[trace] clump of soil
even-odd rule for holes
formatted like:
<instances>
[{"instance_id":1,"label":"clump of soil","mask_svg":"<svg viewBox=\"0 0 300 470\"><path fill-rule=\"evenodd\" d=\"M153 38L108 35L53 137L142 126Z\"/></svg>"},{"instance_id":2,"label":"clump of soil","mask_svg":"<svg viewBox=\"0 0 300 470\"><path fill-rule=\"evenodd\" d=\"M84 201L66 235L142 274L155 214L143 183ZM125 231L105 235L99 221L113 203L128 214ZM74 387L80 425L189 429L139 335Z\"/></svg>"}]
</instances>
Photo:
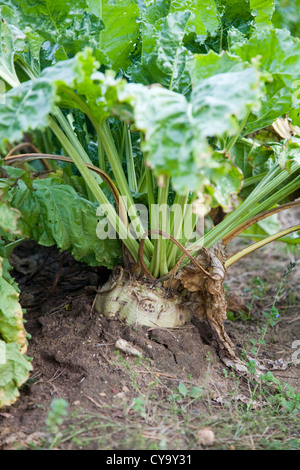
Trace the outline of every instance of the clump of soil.
<instances>
[{"instance_id":1,"label":"clump of soil","mask_svg":"<svg viewBox=\"0 0 300 470\"><path fill-rule=\"evenodd\" d=\"M94 308L96 292L109 278L110 272L102 268L92 268L77 262L70 255L64 256L54 248L44 248L26 241L13 252L12 262L14 267L13 275L21 288L21 303L26 310L26 330L31 335L27 355L33 358L33 371L29 380L21 390L19 399L12 407L0 410L0 449L11 449L18 443L26 448L28 441L32 440L35 433L45 429L45 422L52 398L64 398L72 409L93 413L100 409L113 419L117 416L123 416L122 405L116 408L116 398L126 395L129 399L135 396L137 390L147 390L154 379L163 381L169 394L161 392L160 401L168 400L171 392L180 382L203 387L208 391L208 399L217 404L232 391L232 381L224 371L224 366L217 354L217 346L211 332L204 322L196 318L182 327L165 330L161 328L135 325L129 326L119 320L107 319L98 315ZM273 352L269 346L261 348L265 358L290 357L292 340L298 339L294 329L300 322L292 313L293 323L281 322L280 331L273 332ZM253 322L226 322L226 331L239 352L250 336L258 335L258 326ZM238 272L234 270L227 280L231 293L236 295L235 305L250 304ZM116 341L121 338L129 342L142 354L138 358L117 350ZM262 268L254 266L252 271L259 273ZM293 386L298 383L297 376L292 381ZM278 280L282 273L278 272Z\"/></svg>"}]
</instances>

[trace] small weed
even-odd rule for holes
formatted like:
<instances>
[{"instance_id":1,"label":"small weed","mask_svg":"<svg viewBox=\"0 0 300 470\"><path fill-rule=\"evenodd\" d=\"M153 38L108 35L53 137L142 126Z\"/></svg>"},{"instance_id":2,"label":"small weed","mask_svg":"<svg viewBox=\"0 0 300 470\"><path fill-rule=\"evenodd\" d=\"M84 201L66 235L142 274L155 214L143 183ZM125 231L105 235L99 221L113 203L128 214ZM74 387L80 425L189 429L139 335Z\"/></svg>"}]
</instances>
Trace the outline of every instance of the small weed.
<instances>
[{"instance_id":1,"label":"small weed","mask_svg":"<svg viewBox=\"0 0 300 470\"><path fill-rule=\"evenodd\" d=\"M268 401L272 406L274 408L278 408L282 409L288 413L297 413L298 410L300 410L300 393L296 393L293 387L285 382L282 385L279 380L269 371L263 376L263 380L268 384L270 383L276 385L276 389L273 393L268 396Z\"/></svg>"},{"instance_id":2,"label":"small weed","mask_svg":"<svg viewBox=\"0 0 300 470\"><path fill-rule=\"evenodd\" d=\"M169 401L172 402L179 402L183 400L185 398L189 398L193 400L198 399L203 397L203 390L201 387L197 386L193 386L188 389L184 383L180 383L177 388L176 391L169 396Z\"/></svg>"},{"instance_id":3,"label":"small weed","mask_svg":"<svg viewBox=\"0 0 300 470\"><path fill-rule=\"evenodd\" d=\"M250 342L252 346L250 352L254 357L258 357L260 351L261 345L265 345L265 337L267 332L270 327L273 328L280 320L280 314L276 306L277 301L282 294L284 290L284 286L287 281L287 276L291 273L296 264L291 262L284 271L282 279L279 285L271 307L268 312L263 311L262 313L266 321L260 331L260 336L258 340L253 339L255 338L250 338ZM266 284L262 282L260 283L258 282L259 278L256 278L256 285L260 286L260 287ZM253 368L253 364L250 364L251 369Z\"/></svg>"},{"instance_id":4,"label":"small weed","mask_svg":"<svg viewBox=\"0 0 300 470\"><path fill-rule=\"evenodd\" d=\"M56 398L58 399L53 399L50 405L50 409L47 416L46 421L46 426L49 436L48 438L49 444L48 448L51 449L55 447L59 441L62 435L60 429L65 419L68 414L68 404L66 400Z\"/></svg>"},{"instance_id":5,"label":"small weed","mask_svg":"<svg viewBox=\"0 0 300 470\"><path fill-rule=\"evenodd\" d=\"M279 285L271 307L268 312L262 311L265 321L264 325L260 329L260 335L258 339L251 338L249 339L251 346L250 351L252 358L248 358L245 349L242 354L242 355L246 363L251 378L249 380L249 389L253 384L253 389L247 409L251 410L254 400L260 396L263 398L266 394L269 403L282 408L289 412L300 410L299 401L300 394L295 393L294 389L286 384L281 385L279 380L275 378L271 372L260 376L258 381L256 377L257 369L257 364L256 359L258 358L261 348L261 346L266 344L265 338L269 329L274 327L280 320L280 314L276 306L277 301L284 291L284 286L287 280L287 276L292 271L295 266L295 263L290 263L284 272L282 279ZM275 395L273 391L269 393L267 386L271 384L278 386ZM263 282L259 283L257 277L255 284L264 293L265 287Z\"/></svg>"},{"instance_id":6,"label":"small weed","mask_svg":"<svg viewBox=\"0 0 300 470\"><path fill-rule=\"evenodd\" d=\"M59 429L62 424L64 419L68 414L68 403L63 399L55 399L51 402L50 406L50 410L47 415L46 424L48 432L51 433L55 434L55 433L59 432Z\"/></svg>"},{"instance_id":7,"label":"small weed","mask_svg":"<svg viewBox=\"0 0 300 470\"><path fill-rule=\"evenodd\" d=\"M134 398L129 408L137 412L141 418L145 419L147 415L146 410L146 406L144 398L140 396L139 396L135 398Z\"/></svg>"}]
</instances>

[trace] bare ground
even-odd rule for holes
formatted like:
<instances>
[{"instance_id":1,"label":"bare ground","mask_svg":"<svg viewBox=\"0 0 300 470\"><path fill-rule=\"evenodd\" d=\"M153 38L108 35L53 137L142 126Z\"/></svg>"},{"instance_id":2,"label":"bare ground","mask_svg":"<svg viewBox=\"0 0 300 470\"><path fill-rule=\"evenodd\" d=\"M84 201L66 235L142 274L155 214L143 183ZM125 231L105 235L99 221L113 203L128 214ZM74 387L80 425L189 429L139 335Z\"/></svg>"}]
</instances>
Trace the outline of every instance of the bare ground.
<instances>
[{"instance_id":1,"label":"bare ground","mask_svg":"<svg viewBox=\"0 0 300 470\"><path fill-rule=\"evenodd\" d=\"M13 406L0 410L0 450L53 448L67 450L80 449L244 449L299 449L299 412L288 413L277 404L270 408L266 391L254 397L253 392L255 385L249 378L238 377L233 371L226 368L217 355L215 343L207 327L197 319L179 329L166 330L146 327L130 327L117 321L108 320L97 315L92 308L96 289L107 280L109 272L101 268L90 268L73 260L70 255L64 258L55 248L44 248L27 241L13 253L14 275L21 289L21 303L26 309L26 328L30 335L28 355L33 358L33 371L27 383L22 387L19 398ZM287 383L299 394L300 365L291 361L294 341L300 340L300 276L299 253L287 253L281 244L277 243L243 259L228 271L226 281L228 309L231 320L226 321L226 330L236 346L239 354L245 349L248 353L261 337L265 319L263 312L268 312L275 300L282 319L266 332L265 344L259 344L258 358L283 383ZM51 402L57 398L63 398L68 403L68 413L55 434L47 424ZM116 348L115 343L120 338L127 340L142 354L138 357L126 354ZM209 446L202 440L200 431L207 427L215 434ZM284 272L291 261L296 263L291 273L284 277ZM277 291L283 280L282 291Z\"/></svg>"}]
</instances>

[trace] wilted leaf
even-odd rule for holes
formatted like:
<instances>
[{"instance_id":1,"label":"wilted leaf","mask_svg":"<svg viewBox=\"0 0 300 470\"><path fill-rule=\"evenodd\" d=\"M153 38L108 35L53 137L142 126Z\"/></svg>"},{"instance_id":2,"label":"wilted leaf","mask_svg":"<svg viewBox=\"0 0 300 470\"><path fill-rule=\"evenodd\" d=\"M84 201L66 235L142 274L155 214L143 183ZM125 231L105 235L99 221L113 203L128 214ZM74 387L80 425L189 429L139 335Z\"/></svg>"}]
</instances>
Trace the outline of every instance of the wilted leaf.
<instances>
[{"instance_id":1,"label":"wilted leaf","mask_svg":"<svg viewBox=\"0 0 300 470\"><path fill-rule=\"evenodd\" d=\"M19 389L24 382L28 379L29 373L32 369L32 365L21 353L19 344L15 342L5 343L0 340L0 342L5 348L5 362L0 364L0 408L13 404L19 396Z\"/></svg>"},{"instance_id":2,"label":"wilted leaf","mask_svg":"<svg viewBox=\"0 0 300 470\"><path fill-rule=\"evenodd\" d=\"M17 232L17 224L19 216L18 212L8 207L8 205L1 201L1 191L0 194L0 231L2 230L7 233Z\"/></svg>"},{"instance_id":3,"label":"wilted leaf","mask_svg":"<svg viewBox=\"0 0 300 470\"><path fill-rule=\"evenodd\" d=\"M2 277L3 273L2 268L3 258L0 257L0 297L1 301L0 308L0 326L1 338L7 342L17 342L25 353L26 349L26 334L23 323L23 312L19 302L19 294L13 285L9 283L6 279Z\"/></svg>"}]
</instances>

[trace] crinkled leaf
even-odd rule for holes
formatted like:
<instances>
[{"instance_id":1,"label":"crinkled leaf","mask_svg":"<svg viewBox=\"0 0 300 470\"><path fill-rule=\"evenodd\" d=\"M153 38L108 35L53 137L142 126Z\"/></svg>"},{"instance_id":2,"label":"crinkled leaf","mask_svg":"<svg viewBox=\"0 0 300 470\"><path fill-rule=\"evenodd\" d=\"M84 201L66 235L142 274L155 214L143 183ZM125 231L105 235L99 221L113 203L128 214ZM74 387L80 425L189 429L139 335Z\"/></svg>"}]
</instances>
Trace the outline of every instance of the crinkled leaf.
<instances>
[{"instance_id":1,"label":"crinkled leaf","mask_svg":"<svg viewBox=\"0 0 300 470\"><path fill-rule=\"evenodd\" d=\"M20 293L20 290L17 283L16 283L14 279L11 275L12 267L7 257L8 255L8 250L7 245L2 239L2 244L0 244L0 257L3 257L2 266L2 275L3 279L9 283L14 288L15 292Z\"/></svg>"},{"instance_id":2,"label":"crinkled leaf","mask_svg":"<svg viewBox=\"0 0 300 470\"><path fill-rule=\"evenodd\" d=\"M144 23L142 30L142 54L141 59L137 61L131 69L130 72L135 81L146 84L159 83L166 87L176 91L188 88L190 83L190 79L186 65L192 57L192 55L183 44L183 39L185 35L188 22L191 15L190 11L180 11L168 14L165 18L158 20L154 25L150 23Z\"/></svg>"},{"instance_id":3,"label":"crinkled leaf","mask_svg":"<svg viewBox=\"0 0 300 470\"><path fill-rule=\"evenodd\" d=\"M19 302L19 289L10 274L11 267L7 258L1 257L6 255L5 242L0 238L0 407L8 406L15 402L19 394L19 388L28 378L29 372L32 368L31 364L25 356L27 348L27 333L25 330L23 322L23 311ZM19 214L8 206L6 199L0 199L0 233L2 229L7 233L17 234L17 221ZM7 188L1 194L2 198L7 196ZM20 170L15 172L20 174Z\"/></svg>"},{"instance_id":4,"label":"crinkled leaf","mask_svg":"<svg viewBox=\"0 0 300 470\"><path fill-rule=\"evenodd\" d=\"M97 50L99 43L99 38L100 32L103 28L103 22L95 15L89 11L89 6L86 0L69 0L65 1L57 0L20 0L11 2L11 6L18 18L19 28L31 35L31 42L33 39L32 35L35 35L35 41L39 40L37 34L46 41L55 46L55 53L53 57L53 62L72 57L83 48L87 45Z\"/></svg>"},{"instance_id":5,"label":"crinkled leaf","mask_svg":"<svg viewBox=\"0 0 300 470\"><path fill-rule=\"evenodd\" d=\"M156 0L155 2L151 0L137 0L140 9L142 20L147 23L154 25L157 21L168 15L170 11L170 1L162 0Z\"/></svg>"},{"instance_id":6,"label":"crinkled leaf","mask_svg":"<svg viewBox=\"0 0 300 470\"><path fill-rule=\"evenodd\" d=\"M121 68L126 68L130 63L130 55L134 51L139 32L138 18L140 13L138 6L134 0L125 0L121 2L114 0L70 0L62 2L61 0L21 0L10 5L14 12L19 27L26 35L30 50L34 57L40 62L41 68L59 61L74 57L76 53L81 51L87 46L92 48L98 59L104 64L117 71ZM4 3L0 0L0 5Z\"/></svg>"},{"instance_id":7,"label":"crinkled leaf","mask_svg":"<svg viewBox=\"0 0 300 470\"><path fill-rule=\"evenodd\" d=\"M296 68L299 62L299 58L300 54L299 47L300 42L298 38L293 38L289 32L284 30L269 29L271 30L260 31L254 34L248 42L240 48L238 44L233 48L233 52L239 56L244 60L249 62L253 59L257 57L259 58L259 65L262 70L272 74L276 73L284 77L284 76L295 78L299 76L299 72Z\"/></svg>"},{"instance_id":8,"label":"crinkled leaf","mask_svg":"<svg viewBox=\"0 0 300 470\"><path fill-rule=\"evenodd\" d=\"M154 86L149 88L139 84L128 84L119 96L121 102L128 101L133 109L133 119L136 127L144 132L145 138L142 147L148 162L157 175L162 174L168 174L173 177L173 184L179 190L186 189L188 182L191 188L195 188L199 183L197 175L197 162L199 146L204 146L200 139L194 132L188 113L188 103L184 96L159 86Z\"/></svg>"},{"instance_id":9,"label":"crinkled leaf","mask_svg":"<svg viewBox=\"0 0 300 470\"><path fill-rule=\"evenodd\" d=\"M70 186L55 178L49 178L44 180L36 180L33 184L34 191L30 190L23 182L19 182L19 187L14 189L11 204L20 210L22 217L20 224L24 236L34 240L41 245L48 246L57 245L59 249L71 252L74 258L93 266L98 265L113 268L122 258L120 243L118 239L111 239L101 240L97 237L96 230L99 218L96 214L97 205L83 198Z\"/></svg>"},{"instance_id":10,"label":"crinkled leaf","mask_svg":"<svg viewBox=\"0 0 300 470\"><path fill-rule=\"evenodd\" d=\"M3 1L0 0L0 7L2 19L6 23L13 34L13 37L17 37L19 40L14 42L14 53L12 58L16 61L18 59L25 62L30 65L36 75L38 75L40 71L40 51L44 40L31 25L27 25L23 22L22 11L18 11L18 4L15 2L4 2L10 5L3 5ZM18 82L18 81L11 83L14 87Z\"/></svg>"},{"instance_id":11,"label":"crinkled leaf","mask_svg":"<svg viewBox=\"0 0 300 470\"><path fill-rule=\"evenodd\" d=\"M194 126L201 135L206 137L213 136L221 136L225 133L232 135L238 131L239 123L247 114L249 108L257 110L260 104L261 91L260 86L260 78L255 68L248 68L244 70L235 72L229 72L211 76L199 82L193 90L191 98L192 108L191 112L193 117Z\"/></svg>"},{"instance_id":12,"label":"crinkled leaf","mask_svg":"<svg viewBox=\"0 0 300 470\"><path fill-rule=\"evenodd\" d=\"M5 153L5 144L9 142L13 143L21 140L24 133L31 130L46 128L48 126L47 117L52 110L54 103L54 89L48 81L39 79L22 83L22 84L6 93L5 97L5 101L0 108L0 147Z\"/></svg>"},{"instance_id":13,"label":"crinkled leaf","mask_svg":"<svg viewBox=\"0 0 300 470\"><path fill-rule=\"evenodd\" d=\"M240 30L241 32L246 33L250 31L250 29L254 22L253 20L253 16L251 13L251 8L249 0L219 0L219 6L222 11L223 7L222 26L224 30L234 27Z\"/></svg>"},{"instance_id":14,"label":"crinkled leaf","mask_svg":"<svg viewBox=\"0 0 300 470\"><path fill-rule=\"evenodd\" d=\"M248 141L238 141L231 150L231 154L234 162L241 170L243 172L244 178L248 178L256 175L262 173L269 171L273 165L276 158L273 151L271 147L263 145L256 145L252 142Z\"/></svg>"},{"instance_id":15,"label":"crinkled leaf","mask_svg":"<svg viewBox=\"0 0 300 470\"><path fill-rule=\"evenodd\" d=\"M208 34L214 35L220 27L220 14L218 11L216 3L214 0L185 0L181 1L177 0L172 0L170 7L170 12L181 11L190 11L191 15L188 22L186 30L187 33L194 33L198 36L202 36L201 37L202 42Z\"/></svg>"},{"instance_id":16,"label":"crinkled leaf","mask_svg":"<svg viewBox=\"0 0 300 470\"><path fill-rule=\"evenodd\" d=\"M59 62L56 64L43 70L39 79L48 82L49 86L55 91L55 96L56 102L59 106L72 109L80 109L84 114L87 108L92 117L99 122L109 116L108 106L109 94L116 94L115 89L122 80L114 80L114 71L108 71L104 74L98 71L100 64L95 58L90 48L86 48L82 53L78 53L75 58Z\"/></svg>"},{"instance_id":17,"label":"crinkled leaf","mask_svg":"<svg viewBox=\"0 0 300 470\"><path fill-rule=\"evenodd\" d=\"M16 182L18 178L24 177L25 181L27 179L24 175L24 170L17 168L13 168L2 165L0 160L0 176L4 175L6 177L0 179L0 256L4 257L4 264L6 261L6 254L3 250L4 241L12 241L15 239L16 235L20 236L20 231L18 225L18 221L20 217L20 213L15 209L11 208L8 202L9 192L11 188Z\"/></svg>"},{"instance_id":18,"label":"crinkled leaf","mask_svg":"<svg viewBox=\"0 0 300 470\"><path fill-rule=\"evenodd\" d=\"M241 35L250 36L255 21L250 8L249 0L218 0L218 8L220 13L221 23L218 34L212 37L208 37L205 43L207 46L217 52L228 48L228 34L232 28L235 28Z\"/></svg>"},{"instance_id":19,"label":"crinkled leaf","mask_svg":"<svg viewBox=\"0 0 300 470\"><path fill-rule=\"evenodd\" d=\"M192 82L192 85L195 86L199 83L199 81L212 76L229 72L234 72L241 71L248 67L248 64L242 61L240 58L225 51L219 54L211 50L206 54L194 54L194 58L188 63L188 67Z\"/></svg>"},{"instance_id":20,"label":"crinkled leaf","mask_svg":"<svg viewBox=\"0 0 300 470\"><path fill-rule=\"evenodd\" d=\"M78 73L76 70L78 62L77 57L70 59L59 62L52 66L46 68L42 71L38 80L42 80L56 86L63 85L69 86L73 87L76 77ZM80 54L77 55L80 56Z\"/></svg>"},{"instance_id":21,"label":"crinkled leaf","mask_svg":"<svg viewBox=\"0 0 300 470\"><path fill-rule=\"evenodd\" d=\"M259 68L266 77L266 91L262 106L257 116L252 115L249 119L247 125L247 133L253 132L271 124L279 117L295 108L299 108L299 98L295 92L295 83L299 78L300 56L300 40L292 37L287 30L266 30L258 32L252 36L250 40L243 44L235 43L232 47L232 51L250 64L254 60L259 63Z\"/></svg>"},{"instance_id":22,"label":"crinkled leaf","mask_svg":"<svg viewBox=\"0 0 300 470\"><path fill-rule=\"evenodd\" d=\"M6 363L6 343L4 341L0 340L0 365Z\"/></svg>"}]
</instances>

